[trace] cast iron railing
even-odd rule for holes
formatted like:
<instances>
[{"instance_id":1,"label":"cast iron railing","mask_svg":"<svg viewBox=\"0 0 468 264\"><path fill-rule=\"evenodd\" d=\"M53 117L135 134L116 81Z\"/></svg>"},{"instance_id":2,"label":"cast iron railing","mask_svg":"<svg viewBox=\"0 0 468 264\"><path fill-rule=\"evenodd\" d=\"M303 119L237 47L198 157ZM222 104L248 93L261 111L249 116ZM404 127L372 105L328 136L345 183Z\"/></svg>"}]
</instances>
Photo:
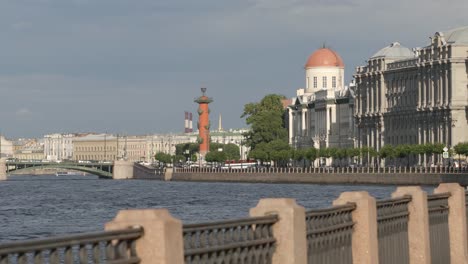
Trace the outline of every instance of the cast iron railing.
<instances>
[{"instance_id":1,"label":"cast iron railing","mask_svg":"<svg viewBox=\"0 0 468 264\"><path fill-rule=\"evenodd\" d=\"M377 219L378 241L379 263L384 264L391 264L396 263L401 264L405 264L409 263L409 253L408 230L408 219L409 215L408 208L408 204L411 200L411 196L406 196L401 198L381 200L377 201Z\"/></svg>"},{"instance_id":2,"label":"cast iron railing","mask_svg":"<svg viewBox=\"0 0 468 264\"><path fill-rule=\"evenodd\" d=\"M352 235L354 223L352 219L352 212L356 207L355 203L351 203L346 205L333 207L326 209L319 209L311 210L306 212L307 249L308 261L309 264L316 263L332 263L349 264L353 263L352 252Z\"/></svg>"},{"instance_id":3,"label":"cast iron railing","mask_svg":"<svg viewBox=\"0 0 468 264\"><path fill-rule=\"evenodd\" d=\"M440 194L436 194L428 195L428 202L429 224L430 246L432 263L450 263L450 244L449 237L448 220L449 208L448 203L449 193L444 193Z\"/></svg>"},{"instance_id":4,"label":"cast iron railing","mask_svg":"<svg viewBox=\"0 0 468 264\"><path fill-rule=\"evenodd\" d=\"M140 226L135 228L101 232L87 233L42 239L38 239L0 244L0 264L17 264L36 263L47 264L70 263L85 263L92 264L96 263L117 264L124 264L139 263L140 260L136 253L135 246L136 240L142 236L143 230Z\"/></svg>"},{"instance_id":5,"label":"cast iron railing","mask_svg":"<svg viewBox=\"0 0 468 264\"><path fill-rule=\"evenodd\" d=\"M256 217L234 220L197 224L188 224L183 226L184 250L185 263L237 263L252 264L263 263L267 264L272 262L272 256L274 252L276 240L273 235L272 227L278 220L277 214L269 216Z\"/></svg>"}]
</instances>

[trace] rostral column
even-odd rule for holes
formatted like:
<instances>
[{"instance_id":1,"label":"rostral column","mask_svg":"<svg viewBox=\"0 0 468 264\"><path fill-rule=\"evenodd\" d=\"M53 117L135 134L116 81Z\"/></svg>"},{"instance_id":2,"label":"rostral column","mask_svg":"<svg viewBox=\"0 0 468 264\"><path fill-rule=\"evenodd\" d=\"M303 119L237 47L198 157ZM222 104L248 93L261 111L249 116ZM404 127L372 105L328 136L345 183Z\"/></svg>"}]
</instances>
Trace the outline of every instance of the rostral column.
<instances>
[{"instance_id":1,"label":"rostral column","mask_svg":"<svg viewBox=\"0 0 468 264\"><path fill-rule=\"evenodd\" d=\"M200 155L205 156L209 151L210 136L209 135L210 128L209 111L210 113L209 107L209 103L213 102L212 98L207 97L205 93L206 93L206 88L201 88L202 96L198 97L193 101L199 104L198 111L199 118L198 125L199 135L200 151Z\"/></svg>"}]
</instances>

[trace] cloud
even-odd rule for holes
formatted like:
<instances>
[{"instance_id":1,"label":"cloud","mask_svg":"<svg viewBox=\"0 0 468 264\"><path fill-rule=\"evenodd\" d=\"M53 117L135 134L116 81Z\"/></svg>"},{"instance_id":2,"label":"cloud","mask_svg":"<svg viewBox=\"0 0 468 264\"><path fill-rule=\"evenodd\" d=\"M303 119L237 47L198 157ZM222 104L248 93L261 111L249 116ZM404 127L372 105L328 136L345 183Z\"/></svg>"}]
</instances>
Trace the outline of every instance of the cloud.
<instances>
[{"instance_id":1,"label":"cloud","mask_svg":"<svg viewBox=\"0 0 468 264\"><path fill-rule=\"evenodd\" d=\"M246 125L239 117L245 103L258 100L266 93L279 93L292 97L296 89L304 85L303 66L308 55L325 42L340 53L345 62L347 82L351 79L354 69L375 52L396 40L409 47L425 45L434 32L468 24L466 17L467 0L396 0L392 1L358 0L250 0L230 1L208 0L98 0L17 0L12 1L0 1L0 28L2 35L0 54L0 90L2 97L0 108L0 123L10 123L9 132L13 136L27 132L35 135L60 129L72 132L76 129L110 131L124 131L129 133L178 131L183 127L182 110L197 110L192 98L198 95L200 85L204 83L215 100L211 106L213 113L221 113L226 127L238 127ZM26 109L34 109L34 119L21 123L13 118L19 102Z\"/></svg>"},{"instance_id":2,"label":"cloud","mask_svg":"<svg viewBox=\"0 0 468 264\"><path fill-rule=\"evenodd\" d=\"M22 109L18 109L15 114L18 117L29 117L33 114L32 113L28 108L20 108Z\"/></svg>"}]
</instances>

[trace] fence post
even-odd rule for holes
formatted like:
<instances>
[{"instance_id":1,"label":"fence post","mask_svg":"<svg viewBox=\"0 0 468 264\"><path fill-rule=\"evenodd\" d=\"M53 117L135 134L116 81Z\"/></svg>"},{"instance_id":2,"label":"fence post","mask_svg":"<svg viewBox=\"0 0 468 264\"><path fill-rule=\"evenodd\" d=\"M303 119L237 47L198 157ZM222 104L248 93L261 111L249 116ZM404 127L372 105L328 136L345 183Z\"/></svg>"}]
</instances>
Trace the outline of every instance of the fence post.
<instances>
[{"instance_id":1,"label":"fence post","mask_svg":"<svg viewBox=\"0 0 468 264\"><path fill-rule=\"evenodd\" d=\"M306 235L305 212L304 207L297 205L295 199L283 198L269 198L265 199L261 199L255 208L250 208L250 216L262 216L266 215L277 214L279 219L277 223L273 225L273 233L276 240L276 248L273 257L272 264L307 264L307 246Z\"/></svg>"},{"instance_id":2,"label":"fence post","mask_svg":"<svg viewBox=\"0 0 468 264\"><path fill-rule=\"evenodd\" d=\"M467 229L465 199L465 190L457 183L441 183L434 191L434 193L445 193L450 191L451 195L448 199L449 212L448 219L450 246L450 253L451 263L468 263L468 254Z\"/></svg>"},{"instance_id":3,"label":"fence post","mask_svg":"<svg viewBox=\"0 0 468 264\"><path fill-rule=\"evenodd\" d=\"M409 186L407 187L398 187L395 192L392 193L392 198L401 197L407 195L411 196L411 200L408 204L408 210L409 214L408 221L408 234L409 250L410 264L431 264L430 244L429 227L428 204L427 193L418 186Z\"/></svg>"},{"instance_id":4,"label":"fence post","mask_svg":"<svg viewBox=\"0 0 468 264\"><path fill-rule=\"evenodd\" d=\"M133 226L142 226L144 231L143 236L136 241L136 251L138 256L141 260L140 264L180 264L184 263L183 251L184 251L182 228L182 222L171 216L167 209L146 209L142 210L123 210L119 211L116 217L112 221L105 224L105 230L112 230L126 228Z\"/></svg>"},{"instance_id":5,"label":"fence post","mask_svg":"<svg viewBox=\"0 0 468 264\"><path fill-rule=\"evenodd\" d=\"M355 223L352 238L352 244L353 264L374 264L379 263L378 254L377 220L376 199L364 191L359 192L343 192L337 199L333 201L333 205L343 205L349 203L356 203L356 208L352 213L352 218Z\"/></svg>"}]
</instances>

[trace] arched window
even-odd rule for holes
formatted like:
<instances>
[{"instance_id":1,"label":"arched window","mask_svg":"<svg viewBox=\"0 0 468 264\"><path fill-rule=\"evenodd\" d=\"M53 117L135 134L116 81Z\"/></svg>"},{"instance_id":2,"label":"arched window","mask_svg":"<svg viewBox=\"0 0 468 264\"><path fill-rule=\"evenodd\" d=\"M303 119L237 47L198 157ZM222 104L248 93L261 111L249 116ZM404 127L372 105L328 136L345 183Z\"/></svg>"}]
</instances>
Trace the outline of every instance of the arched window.
<instances>
[{"instance_id":1,"label":"arched window","mask_svg":"<svg viewBox=\"0 0 468 264\"><path fill-rule=\"evenodd\" d=\"M313 77L313 88L317 88L317 77L315 77L317 76Z\"/></svg>"},{"instance_id":2,"label":"arched window","mask_svg":"<svg viewBox=\"0 0 468 264\"><path fill-rule=\"evenodd\" d=\"M336 76L333 76L332 79L332 88L336 88Z\"/></svg>"},{"instance_id":3,"label":"arched window","mask_svg":"<svg viewBox=\"0 0 468 264\"><path fill-rule=\"evenodd\" d=\"M324 76L322 78L322 88L327 88L327 78L328 77Z\"/></svg>"}]
</instances>

